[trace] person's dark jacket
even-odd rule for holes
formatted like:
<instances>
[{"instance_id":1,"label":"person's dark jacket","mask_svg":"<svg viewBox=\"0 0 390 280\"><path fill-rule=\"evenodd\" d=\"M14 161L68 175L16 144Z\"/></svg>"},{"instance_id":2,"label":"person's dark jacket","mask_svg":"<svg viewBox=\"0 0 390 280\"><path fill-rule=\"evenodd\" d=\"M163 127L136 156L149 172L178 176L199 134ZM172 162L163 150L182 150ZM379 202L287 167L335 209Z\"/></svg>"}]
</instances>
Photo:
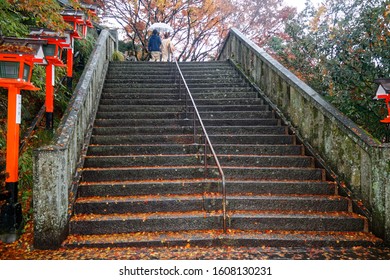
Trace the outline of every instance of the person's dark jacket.
<instances>
[{"instance_id":1,"label":"person's dark jacket","mask_svg":"<svg viewBox=\"0 0 390 280\"><path fill-rule=\"evenodd\" d=\"M157 34L157 32L153 32L153 34L150 38L148 44L148 51L152 52L153 51L160 51L160 47L162 42L161 43L161 39Z\"/></svg>"}]
</instances>

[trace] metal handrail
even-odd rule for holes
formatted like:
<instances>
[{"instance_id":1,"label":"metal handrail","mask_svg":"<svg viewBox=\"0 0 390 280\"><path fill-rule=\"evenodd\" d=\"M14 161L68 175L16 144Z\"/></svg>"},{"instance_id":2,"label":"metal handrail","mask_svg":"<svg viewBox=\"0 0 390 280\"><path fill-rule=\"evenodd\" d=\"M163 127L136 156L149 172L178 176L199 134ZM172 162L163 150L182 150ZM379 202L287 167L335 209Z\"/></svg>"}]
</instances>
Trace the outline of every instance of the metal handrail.
<instances>
[{"instance_id":1,"label":"metal handrail","mask_svg":"<svg viewBox=\"0 0 390 280\"><path fill-rule=\"evenodd\" d=\"M225 234L227 230L226 220L227 216L226 211L226 183L225 176L217 156L211 142L196 105L189 88L177 61L174 57L173 60L176 66L174 75L176 84L176 71L178 71L181 77L180 82L180 99L181 97L181 83L182 81L187 91L186 98L186 113L187 111L187 95L188 95L192 103L194 111L193 123L194 129L194 144L196 141L196 120L195 115L199 122L203 132L205 139L204 157L205 167L206 172L207 170L207 146L209 147L214 159L221 177L222 189L222 200L223 222L223 230Z\"/></svg>"}]
</instances>

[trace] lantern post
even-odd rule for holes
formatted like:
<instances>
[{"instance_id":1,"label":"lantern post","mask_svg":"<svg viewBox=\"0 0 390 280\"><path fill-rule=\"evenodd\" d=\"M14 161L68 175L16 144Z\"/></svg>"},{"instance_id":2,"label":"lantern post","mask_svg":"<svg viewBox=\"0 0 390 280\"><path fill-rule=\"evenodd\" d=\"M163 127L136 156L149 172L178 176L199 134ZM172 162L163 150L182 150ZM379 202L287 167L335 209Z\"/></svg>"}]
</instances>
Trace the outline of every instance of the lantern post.
<instances>
[{"instance_id":1,"label":"lantern post","mask_svg":"<svg viewBox=\"0 0 390 280\"><path fill-rule=\"evenodd\" d=\"M45 59L46 69L46 93L45 97L46 119L46 130L53 130L54 99L55 72L55 66L62 67L67 66L61 61L62 53L62 48L67 46L65 37L61 37L58 33L50 30L41 29L39 30L33 30L29 33L31 37L47 41L47 44L43 45L43 50Z\"/></svg>"},{"instance_id":2,"label":"lantern post","mask_svg":"<svg viewBox=\"0 0 390 280\"><path fill-rule=\"evenodd\" d=\"M7 134L6 141L7 145L6 152L6 176L5 187L7 195L7 203L3 205L1 211L2 219L1 229L7 231L10 235L11 240L6 240L12 242L16 237L16 232L22 221L22 212L20 203L18 201L18 176L19 144L19 134L21 119L21 90L31 90L33 91L40 90L31 83L31 79L34 63L38 63L43 61L42 54L42 45L45 41L4 37L0 39L0 86L8 90Z\"/></svg>"},{"instance_id":3,"label":"lantern post","mask_svg":"<svg viewBox=\"0 0 390 280\"><path fill-rule=\"evenodd\" d=\"M65 22L66 22L72 26L72 30L67 32L67 42L70 46L67 50L67 73L68 87L71 91L72 86L73 76L73 59L74 39L81 39L86 37L86 28L83 27L86 25L85 19L85 15L82 11L70 9L66 9L61 12L61 14Z\"/></svg>"}]
</instances>

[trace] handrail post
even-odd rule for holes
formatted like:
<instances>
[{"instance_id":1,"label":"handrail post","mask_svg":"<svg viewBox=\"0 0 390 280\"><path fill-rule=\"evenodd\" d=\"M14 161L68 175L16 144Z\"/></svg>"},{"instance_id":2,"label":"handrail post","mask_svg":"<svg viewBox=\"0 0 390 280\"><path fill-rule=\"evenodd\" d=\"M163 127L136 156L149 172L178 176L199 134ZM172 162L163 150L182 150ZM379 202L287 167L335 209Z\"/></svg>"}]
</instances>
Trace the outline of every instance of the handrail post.
<instances>
[{"instance_id":1,"label":"handrail post","mask_svg":"<svg viewBox=\"0 0 390 280\"><path fill-rule=\"evenodd\" d=\"M193 117L194 139L194 144L196 144L197 129L196 124L196 120L199 119L199 124L203 132L204 138L205 136L204 149L205 177L207 177L208 168L207 159L207 146L209 147L212 155L215 161L219 173L221 178L222 188L222 201L223 223L223 232L226 233L227 231L227 222L226 224L227 217L226 208L227 204L226 189L226 183L225 176L217 156L208 135L205 127L199 113L194 100L186 82L182 72L178 63L176 59L173 60L176 65L177 70L179 74L180 84L179 91L180 89L180 99L181 97L181 83L183 83L186 89L185 97L186 99L185 104L186 102L186 116L187 118L188 107L187 100L187 96L189 97L192 103L193 109Z\"/></svg>"},{"instance_id":2,"label":"handrail post","mask_svg":"<svg viewBox=\"0 0 390 280\"><path fill-rule=\"evenodd\" d=\"M180 78L179 83L179 91L180 101L182 97L182 92L181 87L182 81Z\"/></svg>"},{"instance_id":3,"label":"handrail post","mask_svg":"<svg viewBox=\"0 0 390 280\"><path fill-rule=\"evenodd\" d=\"M185 94L185 104L186 108L185 106L186 114L186 119L188 119L189 108L188 107L188 101L187 94Z\"/></svg>"},{"instance_id":4,"label":"handrail post","mask_svg":"<svg viewBox=\"0 0 390 280\"><path fill-rule=\"evenodd\" d=\"M193 110L193 143L195 144L197 143L196 136L197 132L196 134L196 116L195 107Z\"/></svg>"},{"instance_id":5,"label":"handrail post","mask_svg":"<svg viewBox=\"0 0 390 280\"><path fill-rule=\"evenodd\" d=\"M174 67L174 84L176 88L177 84L177 76L178 72L177 74L177 68L173 66L175 66L172 62L172 67ZM181 100L181 96L180 95L179 100Z\"/></svg>"},{"instance_id":6,"label":"handrail post","mask_svg":"<svg viewBox=\"0 0 390 280\"><path fill-rule=\"evenodd\" d=\"M207 157L207 139L205 136L204 143L204 158L205 172L205 176L206 178L208 174Z\"/></svg>"},{"instance_id":7,"label":"handrail post","mask_svg":"<svg viewBox=\"0 0 390 280\"><path fill-rule=\"evenodd\" d=\"M227 209L226 211L227 201L226 187L225 183L226 184L225 180L222 180L222 202L223 220L223 232L226 233L227 231Z\"/></svg>"}]
</instances>

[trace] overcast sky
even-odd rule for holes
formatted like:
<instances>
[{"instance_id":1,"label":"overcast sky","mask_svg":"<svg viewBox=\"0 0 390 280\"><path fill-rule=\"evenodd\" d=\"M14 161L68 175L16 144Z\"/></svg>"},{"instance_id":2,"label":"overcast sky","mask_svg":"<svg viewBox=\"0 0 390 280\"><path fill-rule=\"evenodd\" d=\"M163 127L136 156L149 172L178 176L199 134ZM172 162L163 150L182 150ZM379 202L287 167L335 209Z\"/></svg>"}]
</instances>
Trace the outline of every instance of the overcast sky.
<instances>
[{"instance_id":1,"label":"overcast sky","mask_svg":"<svg viewBox=\"0 0 390 280\"><path fill-rule=\"evenodd\" d=\"M284 0L285 3L290 6L294 6L297 7L298 11L301 11L305 6L306 0ZM317 4L321 2L321 0L311 0L312 3Z\"/></svg>"}]
</instances>

